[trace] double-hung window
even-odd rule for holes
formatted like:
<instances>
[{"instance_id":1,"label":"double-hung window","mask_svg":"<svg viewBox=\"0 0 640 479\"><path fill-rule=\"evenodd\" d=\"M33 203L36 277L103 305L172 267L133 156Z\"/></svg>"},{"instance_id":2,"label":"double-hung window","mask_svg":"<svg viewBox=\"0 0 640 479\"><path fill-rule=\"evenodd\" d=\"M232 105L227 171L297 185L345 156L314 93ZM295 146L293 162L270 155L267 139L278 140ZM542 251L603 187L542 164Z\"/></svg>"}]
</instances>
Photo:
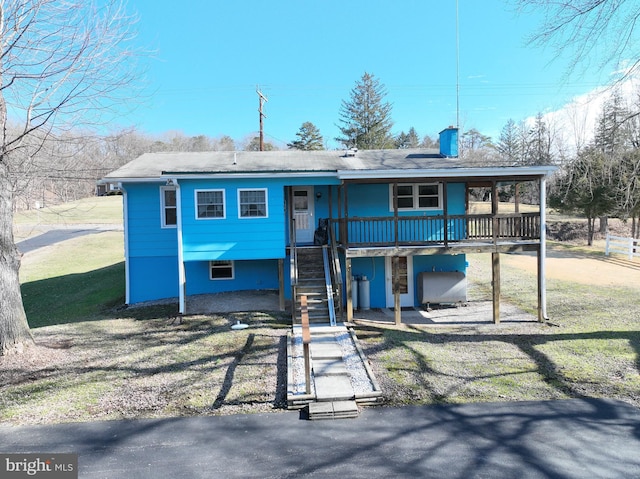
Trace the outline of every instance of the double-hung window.
<instances>
[{"instance_id":1,"label":"double-hung window","mask_svg":"<svg viewBox=\"0 0 640 479\"><path fill-rule=\"evenodd\" d=\"M397 184L397 202L398 210L402 211L423 210L433 210L442 209L442 185L438 183L418 183L414 184ZM389 185L390 191L390 210L393 211L393 184Z\"/></svg>"},{"instance_id":2,"label":"double-hung window","mask_svg":"<svg viewBox=\"0 0 640 479\"><path fill-rule=\"evenodd\" d=\"M196 215L197 219L224 219L226 215L224 196L224 190L195 190L196 200Z\"/></svg>"},{"instance_id":3,"label":"double-hung window","mask_svg":"<svg viewBox=\"0 0 640 479\"><path fill-rule=\"evenodd\" d=\"M240 218L266 218L268 214L267 193L267 189L238 189L238 206L239 210L238 214Z\"/></svg>"},{"instance_id":4,"label":"double-hung window","mask_svg":"<svg viewBox=\"0 0 640 479\"><path fill-rule=\"evenodd\" d=\"M160 188L161 210L161 226L164 228L169 228L176 227L177 223L177 209L176 188L174 187L164 186Z\"/></svg>"}]
</instances>

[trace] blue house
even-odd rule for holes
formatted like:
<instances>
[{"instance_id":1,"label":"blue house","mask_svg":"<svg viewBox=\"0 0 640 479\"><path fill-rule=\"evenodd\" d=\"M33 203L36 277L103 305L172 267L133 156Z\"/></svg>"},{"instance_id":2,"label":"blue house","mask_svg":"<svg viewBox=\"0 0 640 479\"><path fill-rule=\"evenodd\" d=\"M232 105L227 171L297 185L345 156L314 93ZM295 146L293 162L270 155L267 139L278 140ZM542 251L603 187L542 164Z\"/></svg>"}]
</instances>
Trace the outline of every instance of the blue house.
<instances>
[{"instance_id":1,"label":"blue house","mask_svg":"<svg viewBox=\"0 0 640 479\"><path fill-rule=\"evenodd\" d=\"M300 296L306 296L321 323L352 319L354 308L394 308L399 321L402 306L466 301L467 252L493 253L494 275L499 278L499 254L535 251L539 259L538 318L546 317L544 282L544 234L545 182L553 167L478 166L457 158L457 129L449 128L440 133L440 150L301 151L162 153L146 153L103 178L120 186L124 200L126 279L126 304L176 297L183 314L192 295L247 290L278 290L282 310L290 300L293 320L298 320ZM497 188L502 184L534 183L542 191L539 212L499 214ZM492 193L491 213L469 214L469 190L478 187L489 188ZM494 321L499 321L499 281L494 281Z\"/></svg>"}]
</instances>

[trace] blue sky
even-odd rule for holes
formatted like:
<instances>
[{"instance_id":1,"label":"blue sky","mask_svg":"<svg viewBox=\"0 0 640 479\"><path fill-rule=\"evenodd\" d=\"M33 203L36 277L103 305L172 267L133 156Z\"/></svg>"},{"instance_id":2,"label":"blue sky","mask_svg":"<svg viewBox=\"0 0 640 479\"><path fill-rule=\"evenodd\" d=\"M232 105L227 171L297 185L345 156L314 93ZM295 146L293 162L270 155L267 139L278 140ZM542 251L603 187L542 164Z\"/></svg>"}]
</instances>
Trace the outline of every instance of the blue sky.
<instances>
[{"instance_id":1,"label":"blue sky","mask_svg":"<svg viewBox=\"0 0 640 479\"><path fill-rule=\"evenodd\" d=\"M259 131L257 85L267 97L265 127L266 140L281 146L293 140L303 121L312 121L320 130L331 149L339 146L337 142L340 106L365 71L373 74L387 87L387 99L393 106L394 134L414 127L420 135L436 136L441 129L456 123L456 0L326 0L320 1L294 0L186 0L180 3L151 0L129 0L129 7L139 15L137 44L153 51L146 76L150 97L132 114L122 119L123 126L133 125L145 133L156 135L175 130L190 136L202 134L213 137L228 135L239 141ZM520 121L537 113L559 109L577 95L584 94L608 80L605 72L566 77L566 63L562 58L553 62L551 51L526 45L526 37L534 31L541 19L533 15L518 16L511 5L501 0L459 0L460 52L460 127L465 130L474 128L495 138L509 118Z\"/></svg>"}]
</instances>

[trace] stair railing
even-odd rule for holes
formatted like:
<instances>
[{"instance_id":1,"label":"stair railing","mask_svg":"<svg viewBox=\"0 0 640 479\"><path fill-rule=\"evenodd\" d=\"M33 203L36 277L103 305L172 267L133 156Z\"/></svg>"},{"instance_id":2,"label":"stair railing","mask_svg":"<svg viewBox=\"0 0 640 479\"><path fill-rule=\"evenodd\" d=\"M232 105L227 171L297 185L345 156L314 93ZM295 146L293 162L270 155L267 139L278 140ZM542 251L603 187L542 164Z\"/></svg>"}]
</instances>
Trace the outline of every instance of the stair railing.
<instances>
[{"instance_id":1,"label":"stair railing","mask_svg":"<svg viewBox=\"0 0 640 479\"><path fill-rule=\"evenodd\" d=\"M297 257L296 234L296 228L295 219L291 219L292 224L290 236L290 272L291 294L291 304L292 324L295 324L296 320L296 309L298 277L298 264Z\"/></svg>"},{"instance_id":2,"label":"stair railing","mask_svg":"<svg viewBox=\"0 0 640 479\"><path fill-rule=\"evenodd\" d=\"M329 226L329 240L331 267L332 276L335 287L336 298L341 319L344 320L343 298L345 293L343 291L344 287L342 277L341 266L338 254L337 244L333 227Z\"/></svg>"},{"instance_id":3,"label":"stair railing","mask_svg":"<svg viewBox=\"0 0 640 479\"><path fill-rule=\"evenodd\" d=\"M336 321L335 308L333 296L333 289L331 279L331 269L328 256L328 249L327 245L323 245L322 249L324 269L326 290L328 302L328 308L330 323L331 326L336 326Z\"/></svg>"}]
</instances>

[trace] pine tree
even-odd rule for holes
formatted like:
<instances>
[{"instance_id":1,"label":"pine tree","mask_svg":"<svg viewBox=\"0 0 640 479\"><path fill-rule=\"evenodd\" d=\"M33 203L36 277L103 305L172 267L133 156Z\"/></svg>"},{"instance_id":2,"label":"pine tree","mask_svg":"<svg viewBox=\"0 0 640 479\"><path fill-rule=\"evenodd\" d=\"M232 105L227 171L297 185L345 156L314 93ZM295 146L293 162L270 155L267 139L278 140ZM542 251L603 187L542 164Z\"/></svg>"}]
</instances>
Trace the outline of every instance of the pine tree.
<instances>
[{"instance_id":1,"label":"pine tree","mask_svg":"<svg viewBox=\"0 0 640 479\"><path fill-rule=\"evenodd\" d=\"M529 131L528 136L527 153L524 159L525 164L530 165L548 165L552 163L551 152L551 136L550 131L541 112L536 115L534 126Z\"/></svg>"},{"instance_id":2,"label":"pine tree","mask_svg":"<svg viewBox=\"0 0 640 479\"><path fill-rule=\"evenodd\" d=\"M395 147L398 149L407 149L418 148L420 145L420 140L414 127L410 127L408 134L403 131L395 137Z\"/></svg>"},{"instance_id":3,"label":"pine tree","mask_svg":"<svg viewBox=\"0 0 640 479\"><path fill-rule=\"evenodd\" d=\"M361 79L352 90L348 101L343 100L339 114L341 126L339 128L343 136L335 139L347 147L356 147L360 149L376 149L393 148L394 140L391 131L393 124L391 117L392 104L385 102L386 90L383 84L371 74L365 72Z\"/></svg>"},{"instance_id":4,"label":"pine tree","mask_svg":"<svg viewBox=\"0 0 640 479\"><path fill-rule=\"evenodd\" d=\"M603 105L602 110L597 122L594 138L594 144L601 152L611 155L618 155L625 149L631 146L632 142L632 134L633 122L627 121L630 116L630 114L619 91L615 90L608 102Z\"/></svg>"},{"instance_id":5,"label":"pine tree","mask_svg":"<svg viewBox=\"0 0 640 479\"><path fill-rule=\"evenodd\" d=\"M307 151L320 150L324 150L324 140L318 128L312 122L304 122L296 134L297 139L287 144L287 148Z\"/></svg>"},{"instance_id":6,"label":"pine tree","mask_svg":"<svg viewBox=\"0 0 640 479\"><path fill-rule=\"evenodd\" d=\"M522 159L522 151L520 137L520 130L514 120L510 119L508 121L502 129L496 148L505 162L510 165L521 163Z\"/></svg>"}]
</instances>

